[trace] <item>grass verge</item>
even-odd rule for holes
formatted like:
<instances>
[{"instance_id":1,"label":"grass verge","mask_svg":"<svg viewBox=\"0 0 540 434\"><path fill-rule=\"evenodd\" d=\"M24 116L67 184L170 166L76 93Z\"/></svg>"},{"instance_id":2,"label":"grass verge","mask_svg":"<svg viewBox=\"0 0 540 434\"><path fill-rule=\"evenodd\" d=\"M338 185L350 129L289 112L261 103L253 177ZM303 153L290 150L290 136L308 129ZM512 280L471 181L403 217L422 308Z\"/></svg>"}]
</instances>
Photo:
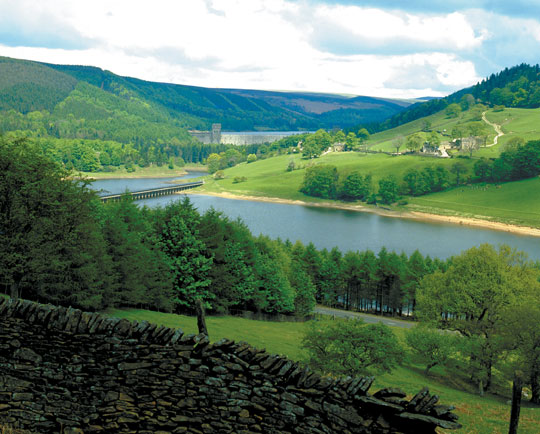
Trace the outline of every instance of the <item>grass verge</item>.
<instances>
[{"instance_id":1,"label":"grass verge","mask_svg":"<svg viewBox=\"0 0 540 434\"><path fill-rule=\"evenodd\" d=\"M423 366L410 358L404 365L397 368L393 372L377 376L373 390L385 387L400 387L411 396L418 392L422 387L427 386L431 392L440 396L443 404L454 404L464 428L458 433L467 434L500 434L508 432L508 424L510 413L509 397L490 395L481 397L471 392L472 387L462 380L463 375L451 369L434 368L428 377L423 374ZM265 348L272 353L281 354L298 361L306 361L306 354L300 346L306 323L283 323L258 321L232 317L207 317L207 324L211 340L216 341L224 337L238 341L245 341L258 348ZM197 333L196 318L182 315L167 314L135 309L121 310L115 309L105 312L109 315L135 320L144 320L177 328L181 328L187 333ZM540 423L540 408L524 402L521 413L520 426L520 434L537 434ZM405 330L401 328L392 328L400 340L404 343Z\"/></svg>"}]
</instances>

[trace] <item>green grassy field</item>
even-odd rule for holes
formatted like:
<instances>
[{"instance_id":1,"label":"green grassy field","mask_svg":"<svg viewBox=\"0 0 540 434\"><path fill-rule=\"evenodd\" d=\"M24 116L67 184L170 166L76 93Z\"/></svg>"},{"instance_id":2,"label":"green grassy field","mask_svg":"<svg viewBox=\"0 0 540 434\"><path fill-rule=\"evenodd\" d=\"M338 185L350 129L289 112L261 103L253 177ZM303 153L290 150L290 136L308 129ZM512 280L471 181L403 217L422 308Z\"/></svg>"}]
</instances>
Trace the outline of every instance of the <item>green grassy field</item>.
<instances>
[{"instance_id":1,"label":"green grassy field","mask_svg":"<svg viewBox=\"0 0 540 434\"><path fill-rule=\"evenodd\" d=\"M378 376L371 392L383 387L400 387L411 397L424 386L428 387L432 393L439 395L442 403L456 405L456 411L464 428L458 432L465 434L478 434L507 433L510 407L507 403L508 397L489 395L482 398L470 392L472 387L460 380L461 375L456 372L446 371L442 368L434 368L427 378L423 373L423 366L414 360L409 360L391 373ZM281 354L298 361L305 361L306 355L301 348L301 342L306 323L284 323L257 321L232 317L207 317L207 324L211 340L216 341L224 337L238 341L246 341L257 348L266 348L270 353ZM187 316L159 313L134 309L130 310L108 310L107 314L133 320L144 320L177 328L182 328L185 333L197 333L196 318ZM525 403L521 413L520 434L537 434L540 423L540 408ZM405 330L401 328L392 328L403 343Z\"/></svg>"},{"instance_id":2,"label":"green grassy field","mask_svg":"<svg viewBox=\"0 0 540 434\"><path fill-rule=\"evenodd\" d=\"M496 112L490 111L486 114L486 118L490 121L501 125L502 129L505 134L500 140L503 145L509 141L512 137L521 137L527 141L540 139L540 109L530 109L506 108L501 112Z\"/></svg>"},{"instance_id":3,"label":"green grassy field","mask_svg":"<svg viewBox=\"0 0 540 434\"><path fill-rule=\"evenodd\" d=\"M511 224L540 227L540 177L497 185L491 184L473 184L452 189L447 191L409 199L408 209L423 212L461 216L495 220Z\"/></svg>"},{"instance_id":4,"label":"green grassy field","mask_svg":"<svg viewBox=\"0 0 540 434\"><path fill-rule=\"evenodd\" d=\"M309 164L328 164L336 166L341 174L354 170L358 170L364 174L372 173L374 185L383 177L393 173L399 181L409 168L420 168L430 165L442 165L448 168L454 162L447 159L437 159L429 157L411 156L391 156L384 154L368 154L353 152L329 153L314 160L307 160L296 154L278 156L248 164L244 163L224 171L226 179L216 180L210 177L206 179L206 185L199 191L218 192L230 192L240 195L271 197L312 202L321 202L322 200L307 196L299 191L305 172L305 166ZM299 169L287 173L286 168L292 159ZM234 183L234 177L247 177L247 182ZM462 160L472 167L473 162L468 160Z\"/></svg>"},{"instance_id":5,"label":"green grassy field","mask_svg":"<svg viewBox=\"0 0 540 434\"><path fill-rule=\"evenodd\" d=\"M441 132L439 136L442 142L450 140L449 136L451 131L456 125L463 124L473 121L471 111L462 112L457 118L448 118L445 113L442 111L432 115L404 124L395 128L380 132L372 135L366 143L369 148L375 150L380 150L392 152L396 151L393 142L394 138L401 136L405 137L414 133L419 132L427 138L428 133L421 132L425 121L429 121L431 124L430 130ZM492 142L496 134L492 127L488 126L487 131L489 132L488 139ZM400 150L400 152L405 151L405 144Z\"/></svg>"}]
</instances>

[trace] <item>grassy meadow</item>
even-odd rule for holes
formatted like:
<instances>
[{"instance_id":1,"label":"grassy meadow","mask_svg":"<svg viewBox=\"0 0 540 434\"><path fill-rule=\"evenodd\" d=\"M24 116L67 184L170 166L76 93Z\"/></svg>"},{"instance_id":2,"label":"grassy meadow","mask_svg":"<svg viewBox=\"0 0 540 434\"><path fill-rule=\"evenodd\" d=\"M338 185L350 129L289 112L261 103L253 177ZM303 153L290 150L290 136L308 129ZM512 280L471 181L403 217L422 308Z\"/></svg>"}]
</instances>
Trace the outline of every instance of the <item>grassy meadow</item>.
<instances>
[{"instance_id":1,"label":"grassy meadow","mask_svg":"<svg viewBox=\"0 0 540 434\"><path fill-rule=\"evenodd\" d=\"M418 197L410 197L407 208L411 210L439 214L456 215L467 217L500 221L509 224L540 227L540 177L499 184L476 184L466 185L442 192Z\"/></svg>"},{"instance_id":2,"label":"grassy meadow","mask_svg":"<svg viewBox=\"0 0 540 434\"><path fill-rule=\"evenodd\" d=\"M472 386L461 380L462 374L451 368L433 368L428 377L422 373L425 366L410 357L404 364L392 372L377 376L375 384L371 387L371 393L383 387L401 387L411 397L424 386L428 387L431 393L439 395L443 404L451 404L456 406L456 411L464 428L458 432L465 434L500 434L508 432L508 423L510 412L510 406L507 402L510 398L509 384L505 396L487 395L483 398L473 393ZM306 354L301 347L301 343L306 324L302 323L267 322L251 320L234 317L207 317L207 324L211 341L216 341L224 337L237 341L246 341L257 348L265 348L271 353L284 355L296 361L306 361ZM107 314L132 320L144 320L172 327L183 329L185 333L197 333L196 318L182 315L166 314L142 310L128 309L130 310L108 310ZM521 413L520 434L536 434L540 425L540 408L524 403ZM405 346L405 329L394 327L393 330Z\"/></svg>"},{"instance_id":3,"label":"grassy meadow","mask_svg":"<svg viewBox=\"0 0 540 434\"><path fill-rule=\"evenodd\" d=\"M527 141L540 139L540 108L536 109L506 108L500 112L489 111L485 117L491 122L501 125L502 129L505 134L500 140L503 145L509 141L512 137L521 137Z\"/></svg>"},{"instance_id":4,"label":"grassy meadow","mask_svg":"<svg viewBox=\"0 0 540 434\"><path fill-rule=\"evenodd\" d=\"M410 168L420 168L430 165L442 165L450 169L452 162L448 159L436 159L431 157L413 156L392 156L384 154L369 154L353 152L329 153L319 158L311 160L304 159L298 154L283 155L262 160L251 163L242 163L236 166L225 170L225 179L215 180L209 177L205 181L205 187L196 191L219 192L229 192L239 195L270 197L311 202L328 201L311 197L299 192L304 176L306 167L310 164L328 164L336 166L340 174L345 174L350 171L357 170L364 174L372 173L374 185L377 185L378 180L388 175L394 175L399 181ZM290 172L285 171L292 159L297 169ZM234 183L234 177L247 177L246 182ZM472 168L473 161L463 159L463 161Z\"/></svg>"}]
</instances>

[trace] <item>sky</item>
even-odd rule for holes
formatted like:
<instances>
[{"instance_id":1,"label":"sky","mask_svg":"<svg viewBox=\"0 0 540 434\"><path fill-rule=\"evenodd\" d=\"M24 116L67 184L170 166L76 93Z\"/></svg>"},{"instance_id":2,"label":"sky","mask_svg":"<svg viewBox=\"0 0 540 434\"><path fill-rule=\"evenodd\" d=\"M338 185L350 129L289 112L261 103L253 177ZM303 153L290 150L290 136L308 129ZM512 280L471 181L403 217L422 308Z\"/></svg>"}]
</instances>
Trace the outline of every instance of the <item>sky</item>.
<instances>
[{"instance_id":1,"label":"sky","mask_svg":"<svg viewBox=\"0 0 540 434\"><path fill-rule=\"evenodd\" d=\"M399 98L443 96L473 84L493 73L521 63L537 64L540 57L540 0L368 0L362 1L330 0L0 0L0 56L55 63L97 66L120 75L156 81L209 87L320 92Z\"/></svg>"}]
</instances>

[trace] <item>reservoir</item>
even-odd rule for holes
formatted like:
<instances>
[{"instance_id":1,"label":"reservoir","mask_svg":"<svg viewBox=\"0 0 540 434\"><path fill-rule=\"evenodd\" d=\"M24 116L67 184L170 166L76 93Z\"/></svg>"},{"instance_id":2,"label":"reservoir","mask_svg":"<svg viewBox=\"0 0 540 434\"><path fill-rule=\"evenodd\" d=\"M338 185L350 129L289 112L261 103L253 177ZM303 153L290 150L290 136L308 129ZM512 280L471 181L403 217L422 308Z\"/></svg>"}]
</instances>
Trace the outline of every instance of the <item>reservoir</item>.
<instances>
[{"instance_id":1,"label":"reservoir","mask_svg":"<svg viewBox=\"0 0 540 434\"><path fill-rule=\"evenodd\" d=\"M298 239L305 244L312 242L318 248L330 249L337 246L342 252L371 249L376 253L384 246L390 251L403 252L409 255L417 249L424 255L443 259L456 255L469 248L484 243L489 243L494 245L505 244L527 253L532 260L540 260L540 238L492 230L446 223L430 222L381 216L376 214L318 207L229 199L213 196L197 195L195 189L188 197L201 214L213 207L232 219L241 218L254 235L264 234L272 238L290 239L293 243ZM201 173L193 172L182 178L152 179L117 179L101 180L93 182L93 188L106 190L111 193L122 193L127 188L131 191L168 186L169 181L199 177ZM165 205L169 202L183 198L182 194L137 201L138 204L152 207Z\"/></svg>"}]
</instances>

